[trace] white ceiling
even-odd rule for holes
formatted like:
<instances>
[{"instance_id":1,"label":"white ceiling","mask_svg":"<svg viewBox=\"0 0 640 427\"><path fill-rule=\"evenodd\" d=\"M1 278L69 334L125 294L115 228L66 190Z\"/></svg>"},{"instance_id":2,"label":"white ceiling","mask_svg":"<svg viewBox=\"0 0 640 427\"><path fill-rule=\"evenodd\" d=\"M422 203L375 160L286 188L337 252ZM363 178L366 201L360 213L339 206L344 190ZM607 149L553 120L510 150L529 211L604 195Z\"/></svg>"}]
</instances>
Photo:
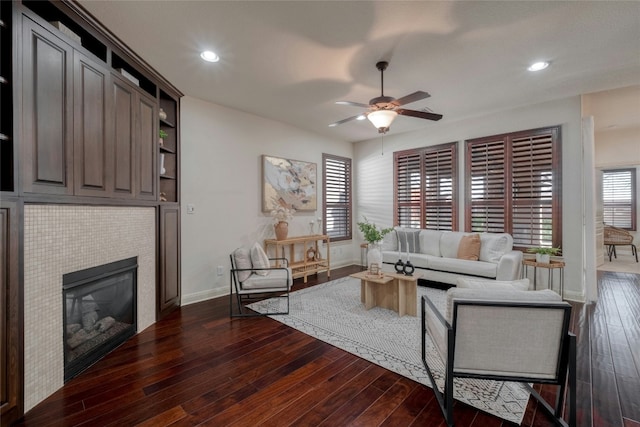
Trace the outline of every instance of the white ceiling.
<instances>
[{"instance_id":1,"label":"white ceiling","mask_svg":"<svg viewBox=\"0 0 640 427\"><path fill-rule=\"evenodd\" d=\"M340 99L365 103L380 94L380 76L374 64L381 59L391 62L385 74L385 95L398 98L420 89L429 92L433 97L405 106L417 110L428 108L445 116L440 123L409 117L398 117L391 127L390 134L435 126L473 116L575 95L640 84L640 2L602 1L449 1L110 1L80 0L83 6L186 95L279 121L339 140L356 141L374 138L378 133L368 121L353 121L331 129L328 124L359 113L361 109L334 104ZM215 50L222 58L219 63L204 63L198 56L203 49ZM534 74L526 71L526 66L537 60L551 61L549 69Z\"/></svg>"}]
</instances>

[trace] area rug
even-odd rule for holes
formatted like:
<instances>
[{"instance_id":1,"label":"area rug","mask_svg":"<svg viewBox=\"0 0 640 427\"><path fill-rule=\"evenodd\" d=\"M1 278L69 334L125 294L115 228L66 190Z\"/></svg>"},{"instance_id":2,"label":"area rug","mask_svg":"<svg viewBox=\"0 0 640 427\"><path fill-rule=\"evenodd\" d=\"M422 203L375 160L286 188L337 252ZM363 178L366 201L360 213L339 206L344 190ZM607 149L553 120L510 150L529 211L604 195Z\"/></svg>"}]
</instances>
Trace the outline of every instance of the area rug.
<instances>
[{"instance_id":1,"label":"area rug","mask_svg":"<svg viewBox=\"0 0 640 427\"><path fill-rule=\"evenodd\" d=\"M420 317L405 316L401 317L393 311L376 307L366 310L360 299L360 280L347 277L290 293L290 315L277 315L272 318L302 332L429 387L432 387L421 359ZM520 383L470 379L455 379L455 399L503 419L520 424L529 399L529 392ZM437 386L442 391L444 366L431 342L427 342L427 362L434 368ZM274 298L247 305L259 313L268 313L287 308L281 305L287 303L281 299ZM418 286L418 305L422 295L428 295L444 313L445 291Z\"/></svg>"}]
</instances>

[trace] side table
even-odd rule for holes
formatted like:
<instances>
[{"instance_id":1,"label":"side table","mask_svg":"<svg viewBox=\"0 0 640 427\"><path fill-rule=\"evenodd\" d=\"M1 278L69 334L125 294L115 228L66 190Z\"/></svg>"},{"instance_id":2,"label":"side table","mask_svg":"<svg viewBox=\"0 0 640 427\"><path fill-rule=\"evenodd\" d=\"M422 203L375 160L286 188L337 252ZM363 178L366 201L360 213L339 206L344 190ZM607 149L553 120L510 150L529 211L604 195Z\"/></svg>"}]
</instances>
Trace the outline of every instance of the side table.
<instances>
[{"instance_id":1,"label":"side table","mask_svg":"<svg viewBox=\"0 0 640 427\"><path fill-rule=\"evenodd\" d=\"M548 263L540 263L535 261L535 259L523 259L522 263L523 267L521 278L528 277L528 273L529 267L533 267L533 272L534 276L533 280L534 290L537 290L537 268L543 268L548 270L548 279L549 289L553 290L553 279L554 277L553 272L556 268L560 270L560 275L559 294L564 300L564 272L565 262L563 261L552 260Z\"/></svg>"}]
</instances>

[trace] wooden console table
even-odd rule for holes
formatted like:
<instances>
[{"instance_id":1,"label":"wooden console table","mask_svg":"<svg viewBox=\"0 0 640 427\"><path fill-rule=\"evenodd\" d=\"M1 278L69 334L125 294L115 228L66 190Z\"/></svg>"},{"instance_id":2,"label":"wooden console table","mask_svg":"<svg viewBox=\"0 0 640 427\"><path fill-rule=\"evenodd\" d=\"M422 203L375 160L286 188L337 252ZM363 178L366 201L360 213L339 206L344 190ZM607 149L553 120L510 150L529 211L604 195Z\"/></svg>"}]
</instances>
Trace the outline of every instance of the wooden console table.
<instances>
[{"instance_id":1,"label":"wooden console table","mask_svg":"<svg viewBox=\"0 0 640 427\"><path fill-rule=\"evenodd\" d=\"M304 283L307 283L307 276L326 271L329 278L330 276L330 237L327 235L317 235L311 235L291 237L283 240L269 239L264 240L265 252L269 253L269 248L274 246L276 256L287 257L291 269L293 278L304 277ZM320 246L322 242L326 242L326 258L322 258L320 250ZM296 258L296 245L302 248L302 259ZM285 256L285 247L289 247L289 257ZM311 248L313 251L313 259L309 258ZM278 262L275 266L279 266Z\"/></svg>"}]
</instances>

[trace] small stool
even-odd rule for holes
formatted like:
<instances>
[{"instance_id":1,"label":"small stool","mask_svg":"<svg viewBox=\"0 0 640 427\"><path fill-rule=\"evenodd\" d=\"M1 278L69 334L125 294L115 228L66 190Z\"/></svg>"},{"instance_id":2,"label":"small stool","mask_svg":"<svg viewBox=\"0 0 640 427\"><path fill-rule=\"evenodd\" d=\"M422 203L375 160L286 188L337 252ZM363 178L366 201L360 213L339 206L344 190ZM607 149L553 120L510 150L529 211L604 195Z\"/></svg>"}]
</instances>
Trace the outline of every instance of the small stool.
<instances>
[{"instance_id":1,"label":"small stool","mask_svg":"<svg viewBox=\"0 0 640 427\"><path fill-rule=\"evenodd\" d=\"M368 249L368 245L367 243L363 243L360 245L361 251L361 267L367 267L366 262Z\"/></svg>"}]
</instances>

